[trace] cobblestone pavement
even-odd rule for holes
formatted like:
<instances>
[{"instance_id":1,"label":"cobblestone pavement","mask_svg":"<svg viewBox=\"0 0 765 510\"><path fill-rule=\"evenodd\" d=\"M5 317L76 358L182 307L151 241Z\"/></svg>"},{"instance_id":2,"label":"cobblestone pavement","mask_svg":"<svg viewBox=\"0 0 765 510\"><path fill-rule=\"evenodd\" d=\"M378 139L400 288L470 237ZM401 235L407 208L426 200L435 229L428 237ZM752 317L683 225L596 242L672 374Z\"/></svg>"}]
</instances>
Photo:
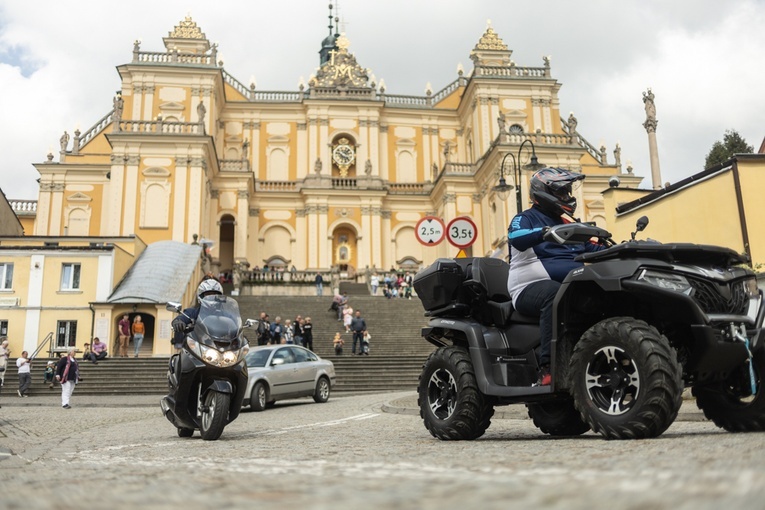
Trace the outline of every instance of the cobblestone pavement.
<instances>
[{"instance_id":1,"label":"cobblestone pavement","mask_svg":"<svg viewBox=\"0 0 765 510\"><path fill-rule=\"evenodd\" d=\"M173 427L160 414L157 396L127 397L78 397L75 391L71 410L62 410L56 396L20 399L2 395L0 414L0 509L136 508L286 508L349 509L554 508L687 509L712 508L760 509L765 498L765 434L730 434L703 420L691 401L685 403L678 421L659 439L636 441L607 441L592 433L573 438L552 438L539 432L526 417L523 406L501 407L484 437L470 442L442 442L431 437L416 414L414 393L336 396L320 406L307 399L281 403L263 413L245 412L227 428L218 442L178 438Z\"/></svg>"}]
</instances>

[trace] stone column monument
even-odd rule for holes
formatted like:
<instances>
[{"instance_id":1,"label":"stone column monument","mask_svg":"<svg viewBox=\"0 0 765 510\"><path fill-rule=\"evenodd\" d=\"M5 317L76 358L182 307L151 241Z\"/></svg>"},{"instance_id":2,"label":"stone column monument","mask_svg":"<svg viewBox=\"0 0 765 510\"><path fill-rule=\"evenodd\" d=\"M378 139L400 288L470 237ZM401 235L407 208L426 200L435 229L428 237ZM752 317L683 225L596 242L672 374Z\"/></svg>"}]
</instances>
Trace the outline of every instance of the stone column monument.
<instances>
[{"instance_id":1,"label":"stone column monument","mask_svg":"<svg viewBox=\"0 0 765 510\"><path fill-rule=\"evenodd\" d=\"M662 184L659 160L656 137L656 128L658 122L656 118L656 110L654 102L654 95L649 87L646 92L643 92L643 101L645 106L646 116L646 120L643 125L648 134L650 163L653 189L662 189Z\"/></svg>"}]
</instances>

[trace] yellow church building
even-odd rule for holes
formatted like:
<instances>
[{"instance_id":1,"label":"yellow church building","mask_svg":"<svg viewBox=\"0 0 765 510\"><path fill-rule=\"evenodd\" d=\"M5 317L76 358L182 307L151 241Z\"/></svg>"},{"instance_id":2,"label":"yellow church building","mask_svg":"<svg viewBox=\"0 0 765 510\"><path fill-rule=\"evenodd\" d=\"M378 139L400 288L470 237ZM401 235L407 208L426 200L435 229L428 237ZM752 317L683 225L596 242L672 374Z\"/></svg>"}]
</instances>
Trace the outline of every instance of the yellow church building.
<instances>
[{"instance_id":1,"label":"yellow church building","mask_svg":"<svg viewBox=\"0 0 765 510\"><path fill-rule=\"evenodd\" d=\"M318 72L296 91L260 91L228 74L218 59L218 49L188 16L165 39L162 51L145 51L136 40L130 62L117 67L122 83L111 110L90 129L61 137L58 161L50 153L46 162L34 164L41 176L33 234L40 236L138 236L148 244L165 239L191 243L195 237L210 244L214 272L231 270L236 263L292 267L302 271L340 269L350 274L365 268L417 267L442 256L454 256L458 250L447 243L422 245L414 230L421 217L436 216L447 222L467 215L478 227L470 253L484 256L504 247L508 221L516 212L516 200L502 201L494 189L503 175L513 186L520 173L523 207L527 206L527 183L531 172L523 168L534 150L541 164L582 171L589 176L578 196L582 218L606 225L602 194L611 176L619 174L625 186L637 186L641 178L621 170L618 151L609 163L606 148L594 148L577 130L575 117L562 118L558 95L561 85L552 75L549 57L536 67L517 65L502 38L489 26L470 53L474 68L466 74L461 69L453 82L422 97L391 94L357 61L344 34L332 33L322 42Z\"/></svg>"}]
</instances>

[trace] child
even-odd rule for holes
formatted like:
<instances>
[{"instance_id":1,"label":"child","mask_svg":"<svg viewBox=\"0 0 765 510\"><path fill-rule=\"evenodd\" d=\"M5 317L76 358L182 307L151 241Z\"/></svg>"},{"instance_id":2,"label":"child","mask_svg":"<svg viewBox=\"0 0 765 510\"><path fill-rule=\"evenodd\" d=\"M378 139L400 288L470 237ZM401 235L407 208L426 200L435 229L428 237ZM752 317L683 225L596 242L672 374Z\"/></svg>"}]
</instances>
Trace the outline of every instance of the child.
<instances>
[{"instance_id":1,"label":"child","mask_svg":"<svg viewBox=\"0 0 765 510\"><path fill-rule=\"evenodd\" d=\"M371 336L368 331L365 331L362 338L361 347L361 352L365 355L369 355L369 345L371 340Z\"/></svg>"},{"instance_id":2,"label":"child","mask_svg":"<svg viewBox=\"0 0 765 510\"><path fill-rule=\"evenodd\" d=\"M282 344L294 344L294 329L292 325L292 321L290 319L286 319L284 325L284 331L282 337Z\"/></svg>"},{"instance_id":3,"label":"child","mask_svg":"<svg viewBox=\"0 0 765 510\"><path fill-rule=\"evenodd\" d=\"M333 340L333 344L336 356L337 355L342 355L343 348L344 342L341 336L341 332L336 332L334 337Z\"/></svg>"},{"instance_id":4,"label":"child","mask_svg":"<svg viewBox=\"0 0 765 510\"><path fill-rule=\"evenodd\" d=\"M55 372L55 365L53 361L48 361L46 367L44 371L44 383L49 384L49 388L52 389L54 385L53 384Z\"/></svg>"}]
</instances>

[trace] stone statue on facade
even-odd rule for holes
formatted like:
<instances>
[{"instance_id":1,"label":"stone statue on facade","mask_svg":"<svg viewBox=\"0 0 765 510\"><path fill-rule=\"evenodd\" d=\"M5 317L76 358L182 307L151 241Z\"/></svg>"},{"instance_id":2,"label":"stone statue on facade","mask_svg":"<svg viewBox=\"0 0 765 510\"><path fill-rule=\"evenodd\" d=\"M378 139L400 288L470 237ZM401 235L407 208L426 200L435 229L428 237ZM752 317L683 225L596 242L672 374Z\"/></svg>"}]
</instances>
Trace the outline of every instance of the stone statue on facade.
<instances>
[{"instance_id":1,"label":"stone statue on facade","mask_svg":"<svg viewBox=\"0 0 765 510\"><path fill-rule=\"evenodd\" d=\"M372 171L372 164L370 159L367 159L364 166L364 171L366 175L371 175Z\"/></svg>"},{"instance_id":2,"label":"stone statue on facade","mask_svg":"<svg viewBox=\"0 0 765 510\"><path fill-rule=\"evenodd\" d=\"M615 164L617 167L621 167L621 148L619 144L617 143L614 150Z\"/></svg>"},{"instance_id":3,"label":"stone statue on facade","mask_svg":"<svg viewBox=\"0 0 765 510\"><path fill-rule=\"evenodd\" d=\"M320 158L317 158L314 165L314 170L317 175L321 174L323 164Z\"/></svg>"},{"instance_id":4,"label":"stone statue on facade","mask_svg":"<svg viewBox=\"0 0 765 510\"><path fill-rule=\"evenodd\" d=\"M68 144L70 139L70 135L65 130L64 132L60 139L60 150L62 153L66 152Z\"/></svg>"},{"instance_id":5,"label":"stone statue on facade","mask_svg":"<svg viewBox=\"0 0 765 510\"><path fill-rule=\"evenodd\" d=\"M571 112L568 118L567 123L566 121L569 131L569 132L572 136L576 131L577 125L578 125L578 121L576 117L574 116L573 112Z\"/></svg>"},{"instance_id":6,"label":"stone statue on facade","mask_svg":"<svg viewBox=\"0 0 765 510\"><path fill-rule=\"evenodd\" d=\"M448 162L450 158L451 149L451 145L449 141L448 140L444 142L444 147L443 151L444 157L445 162Z\"/></svg>"},{"instance_id":7,"label":"stone statue on facade","mask_svg":"<svg viewBox=\"0 0 765 510\"><path fill-rule=\"evenodd\" d=\"M206 108L203 103L204 102L200 101L197 107L198 121L199 124L204 124L205 117L206 113Z\"/></svg>"},{"instance_id":8,"label":"stone statue on facade","mask_svg":"<svg viewBox=\"0 0 765 510\"><path fill-rule=\"evenodd\" d=\"M497 121L499 129L499 134L502 135L506 134L506 118L504 113L500 111Z\"/></svg>"}]
</instances>

